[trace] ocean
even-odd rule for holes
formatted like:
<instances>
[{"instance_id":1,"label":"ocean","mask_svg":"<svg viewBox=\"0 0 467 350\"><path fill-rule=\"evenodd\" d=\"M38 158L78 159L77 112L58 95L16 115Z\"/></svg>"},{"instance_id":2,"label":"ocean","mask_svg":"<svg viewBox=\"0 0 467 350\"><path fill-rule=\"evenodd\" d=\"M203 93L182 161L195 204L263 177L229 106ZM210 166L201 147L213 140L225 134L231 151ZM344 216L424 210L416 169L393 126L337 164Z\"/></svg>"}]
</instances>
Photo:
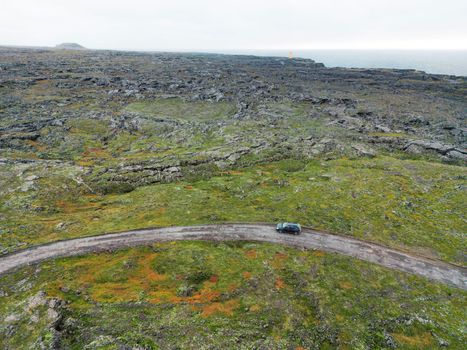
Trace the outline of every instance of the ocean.
<instances>
[{"instance_id":1,"label":"ocean","mask_svg":"<svg viewBox=\"0 0 467 350\"><path fill-rule=\"evenodd\" d=\"M369 68L383 68L414 69L423 71L434 74L441 74L463 76L467 76L467 50L326 50L291 50L294 57L314 59L317 62L323 63L328 67ZM228 50L224 51L216 51L217 53L234 54L245 54L263 56L278 56L289 57L289 51L285 50Z\"/></svg>"}]
</instances>

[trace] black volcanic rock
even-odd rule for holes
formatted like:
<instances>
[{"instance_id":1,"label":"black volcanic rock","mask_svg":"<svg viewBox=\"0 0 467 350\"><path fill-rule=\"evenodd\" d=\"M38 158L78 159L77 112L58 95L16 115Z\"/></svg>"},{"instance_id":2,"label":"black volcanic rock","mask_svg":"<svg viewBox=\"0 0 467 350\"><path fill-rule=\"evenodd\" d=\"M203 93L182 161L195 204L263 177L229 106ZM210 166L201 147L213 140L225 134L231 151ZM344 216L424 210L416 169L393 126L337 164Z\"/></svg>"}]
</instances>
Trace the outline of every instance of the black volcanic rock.
<instances>
[{"instance_id":1,"label":"black volcanic rock","mask_svg":"<svg viewBox=\"0 0 467 350\"><path fill-rule=\"evenodd\" d=\"M32 160L73 162L77 160L87 165L85 181L103 192L127 191L148 184L207 176L218 169L233 168L287 158L321 159L367 157L404 152L410 157L429 157L462 165L467 161L466 92L467 80L463 77L433 75L411 70L328 68L312 60L265 57L186 53L99 51L83 49L79 44L62 44L55 49L0 48L0 155L9 162L19 162L17 155L29 155Z\"/></svg>"}]
</instances>

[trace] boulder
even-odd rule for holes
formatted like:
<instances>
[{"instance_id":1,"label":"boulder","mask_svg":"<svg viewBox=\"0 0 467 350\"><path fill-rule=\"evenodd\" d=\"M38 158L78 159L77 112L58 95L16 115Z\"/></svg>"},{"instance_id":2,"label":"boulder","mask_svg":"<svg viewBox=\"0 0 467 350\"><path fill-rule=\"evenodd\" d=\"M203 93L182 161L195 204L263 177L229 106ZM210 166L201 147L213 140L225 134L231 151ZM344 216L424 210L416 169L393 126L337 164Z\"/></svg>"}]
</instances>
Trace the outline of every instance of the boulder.
<instances>
[{"instance_id":1,"label":"boulder","mask_svg":"<svg viewBox=\"0 0 467 350\"><path fill-rule=\"evenodd\" d=\"M359 144L361 143L357 144L352 144L352 149L355 150L358 156L367 157L368 157L372 158L376 156L376 151L368 146L363 144Z\"/></svg>"}]
</instances>

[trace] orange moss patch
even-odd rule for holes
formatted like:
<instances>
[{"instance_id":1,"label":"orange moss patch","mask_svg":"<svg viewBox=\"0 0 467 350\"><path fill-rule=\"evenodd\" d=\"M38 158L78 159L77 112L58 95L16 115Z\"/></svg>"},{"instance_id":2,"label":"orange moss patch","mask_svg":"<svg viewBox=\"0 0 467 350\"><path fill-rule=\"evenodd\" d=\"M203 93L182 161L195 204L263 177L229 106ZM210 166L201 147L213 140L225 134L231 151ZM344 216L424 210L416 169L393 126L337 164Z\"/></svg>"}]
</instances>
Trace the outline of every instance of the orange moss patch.
<instances>
[{"instance_id":1,"label":"orange moss patch","mask_svg":"<svg viewBox=\"0 0 467 350\"><path fill-rule=\"evenodd\" d=\"M238 285L234 283L230 284L228 287L228 291L231 291L229 292L236 290L238 287Z\"/></svg>"},{"instance_id":2,"label":"orange moss patch","mask_svg":"<svg viewBox=\"0 0 467 350\"><path fill-rule=\"evenodd\" d=\"M126 257L123 255L118 255L114 256L107 254L95 254L97 255L90 256L85 260L81 260L77 262L74 266L76 270L76 279L80 284L89 285L94 283L100 272L104 271L113 265L122 262Z\"/></svg>"},{"instance_id":3,"label":"orange moss patch","mask_svg":"<svg viewBox=\"0 0 467 350\"><path fill-rule=\"evenodd\" d=\"M326 255L326 253L322 251L317 250L313 252L313 255L317 257L322 257Z\"/></svg>"},{"instance_id":4,"label":"orange moss patch","mask_svg":"<svg viewBox=\"0 0 467 350\"><path fill-rule=\"evenodd\" d=\"M111 157L107 150L100 148L88 148L88 149L81 153L81 159L78 160L78 164L82 166L91 166L96 163L94 162L97 160L102 159L106 159Z\"/></svg>"},{"instance_id":5,"label":"orange moss patch","mask_svg":"<svg viewBox=\"0 0 467 350\"><path fill-rule=\"evenodd\" d=\"M72 203L67 201L61 200L56 202L56 206L62 209L63 213L67 214L71 214L77 212L85 211L90 210L94 210L99 208L99 204L97 203L90 202L81 205L77 203Z\"/></svg>"},{"instance_id":6,"label":"orange moss patch","mask_svg":"<svg viewBox=\"0 0 467 350\"><path fill-rule=\"evenodd\" d=\"M252 276L251 272L248 272L246 271L242 273L243 278L248 279L250 279Z\"/></svg>"},{"instance_id":7,"label":"orange moss patch","mask_svg":"<svg viewBox=\"0 0 467 350\"><path fill-rule=\"evenodd\" d=\"M351 283L346 281L344 282L340 282L339 285L341 289L345 289L347 290L352 288L353 287Z\"/></svg>"},{"instance_id":8,"label":"orange moss patch","mask_svg":"<svg viewBox=\"0 0 467 350\"><path fill-rule=\"evenodd\" d=\"M212 275L209 280L210 282L215 283L217 282L219 278L218 277L217 275Z\"/></svg>"},{"instance_id":9,"label":"orange moss patch","mask_svg":"<svg viewBox=\"0 0 467 350\"><path fill-rule=\"evenodd\" d=\"M272 266L276 268L279 268L283 266L284 262L288 259L288 255L284 253L280 252L277 252L274 256L272 263Z\"/></svg>"},{"instance_id":10,"label":"orange moss patch","mask_svg":"<svg viewBox=\"0 0 467 350\"><path fill-rule=\"evenodd\" d=\"M174 295L172 291L166 290L157 290L149 293L149 295L153 298L149 298L148 300L149 302L154 304L159 303L166 300L169 300L174 297Z\"/></svg>"},{"instance_id":11,"label":"orange moss patch","mask_svg":"<svg viewBox=\"0 0 467 350\"><path fill-rule=\"evenodd\" d=\"M108 151L101 148L89 148L83 152L82 155L84 157L105 158L109 157Z\"/></svg>"},{"instance_id":12,"label":"orange moss patch","mask_svg":"<svg viewBox=\"0 0 467 350\"><path fill-rule=\"evenodd\" d=\"M284 288L285 284L283 280L279 277L278 277L275 282L275 285L276 289L280 289Z\"/></svg>"},{"instance_id":13,"label":"orange moss patch","mask_svg":"<svg viewBox=\"0 0 467 350\"><path fill-rule=\"evenodd\" d=\"M202 311L201 313L202 317L208 317L214 314L222 313L228 315L232 315L234 310L238 307L239 303L237 300L230 300L228 301L223 303L219 302L216 302L202 307Z\"/></svg>"},{"instance_id":14,"label":"orange moss patch","mask_svg":"<svg viewBox=\"0 0 467 350\"><path fill-rule=\"evenodd\" d=\"M104 302L119 302L138 301L138 294L130 285L122 283L109 282L99 284L98 288L93 288L93 289L90 295L94 300Z\"/></svg>"},{"instance_id":15,"label":"orange moss patch","mask_svg":"<svg viewBox=\"0 0 467 350\"><path fill-rule=\"evenodd\" d=\"M257 257L257 253L256 250L252 249L247 251L246 250L245 254L247 258L251 259L255 259Z\"/></svg>"},{"instance_id":16,"label":"orange moss patch","mask_svg":"<svg viewBox=\"0 0 467 350\"><path fill-rule=\"evenodd\" d=\"M133 301L138 300L139 293L144 292L154 297L150 301L163 298L164 294L158 295L154 294L161 282L166 280L166 276L156 273L150 266L158 253L145 253L137 257L137 263L133 270L129 272L128 278L115 275L120 279L115 282L111 281L99 282L106 272L113 268L118 264L122 264L130 257L124 253L120 254L116 254L100 254L90 257L86 260L79 261L75 266L76 280L79 286L89 289L90 296L96 301L105 302L116 302ZM173 294L169 292L164 295L169 297Z\"/></svg>"},{"instance_id":17,"label":"orange moss patch","mask_svg":"<svg viewBox=\"0 0 467 350\"><path fill-rule=\"evenodd\" d=\"M394 333L392 335L396 340L398 342L419 349L425 349L432 345L433 345L434 338L430 332L424 332L424 333L412 336L405 336L407 335Z\"/></svg>"},{"instance_id":18,"label":"orange moss patch","mask_svg":"<svg viewBox=\"0 0 467 350\"><path fill-rule=\"evenodd\" d=\"M142 289L147 291L153 288L153 282L157 282L165 280L167 276L156 273L152 268L151 265L158 253L152 253L142 256L138 261L138 271L129 278L128 281L131 284L135 285L139 285Z\"/></svg>"},{"instance_id":19,"label":"orange moss patch","mask_svg":"<svg viewBox=\"0 0 467 350\"><path fill-rule=\"evenodd\" d=\"M296 350L307 350L303 347L299 346L294 349Z\"/></svg>"},{"instance_id":20,"label":"orange moss patch","mask_svg":"<svg viewBox=\"0 0 467 350\"><path fill-rule=\"evenodd\" d=\"M256 312L260 310L262 308L259 305L255 304L253 305L249 308L250 313L251 312Z\"/></svg>"},{"instance_id":21,"label":"orange moss patch","mask_svg":"<svg viewBox=\"0 0 467 350\"><path fill-rule=\"evenodd\" d=\"M183 187L188 190L192 190L193 188L193 186L191 185L186 185L188 186Z\"/></svg>"},{"instance_id":22,"label":"orange moss patch","mask_svg":"<svg viewBox=\"0 0 467 350\"><path fill-rule=\"evenodd\" d=\"M37 151L41 151L41 152L45 151L47 147L43 144L37 141L31 140L26 140L26 143L31 146L35 148Z\"/></svg>"}]
</instances>

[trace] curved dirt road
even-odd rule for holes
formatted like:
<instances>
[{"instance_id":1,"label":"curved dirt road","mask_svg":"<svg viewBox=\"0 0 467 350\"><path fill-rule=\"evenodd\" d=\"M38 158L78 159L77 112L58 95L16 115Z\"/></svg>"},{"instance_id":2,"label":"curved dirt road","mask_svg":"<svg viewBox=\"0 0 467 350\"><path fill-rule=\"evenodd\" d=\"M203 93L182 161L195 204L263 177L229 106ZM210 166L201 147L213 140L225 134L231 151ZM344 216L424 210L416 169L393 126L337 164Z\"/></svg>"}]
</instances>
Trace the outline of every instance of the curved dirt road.
<instances>
[{"instance_id":1,"label":"curved dirt road","mask_svg":"<svg viewBox=\"0 0 467 350\"><path fill-rule=\"evenodd\" d=\"M0 257L0 275L16 268L27 265L36 263L46 259L64 256L78 255L85 253L146 244L161 241L190 240L211 240L215 241L232 240L243 240L260 241L283 244L290 246L308 248L343 254L391 268L418 275L463 289L467 291L467 269L439 261L415 256L374 244L368 243L347 237L329 234L306 229L298 236L277 233L272 225L248 224L226 224L222 225L212 225L181 227L172 227L131 231L60 241L34 247Z\"/></svg>"}]
</instances>

